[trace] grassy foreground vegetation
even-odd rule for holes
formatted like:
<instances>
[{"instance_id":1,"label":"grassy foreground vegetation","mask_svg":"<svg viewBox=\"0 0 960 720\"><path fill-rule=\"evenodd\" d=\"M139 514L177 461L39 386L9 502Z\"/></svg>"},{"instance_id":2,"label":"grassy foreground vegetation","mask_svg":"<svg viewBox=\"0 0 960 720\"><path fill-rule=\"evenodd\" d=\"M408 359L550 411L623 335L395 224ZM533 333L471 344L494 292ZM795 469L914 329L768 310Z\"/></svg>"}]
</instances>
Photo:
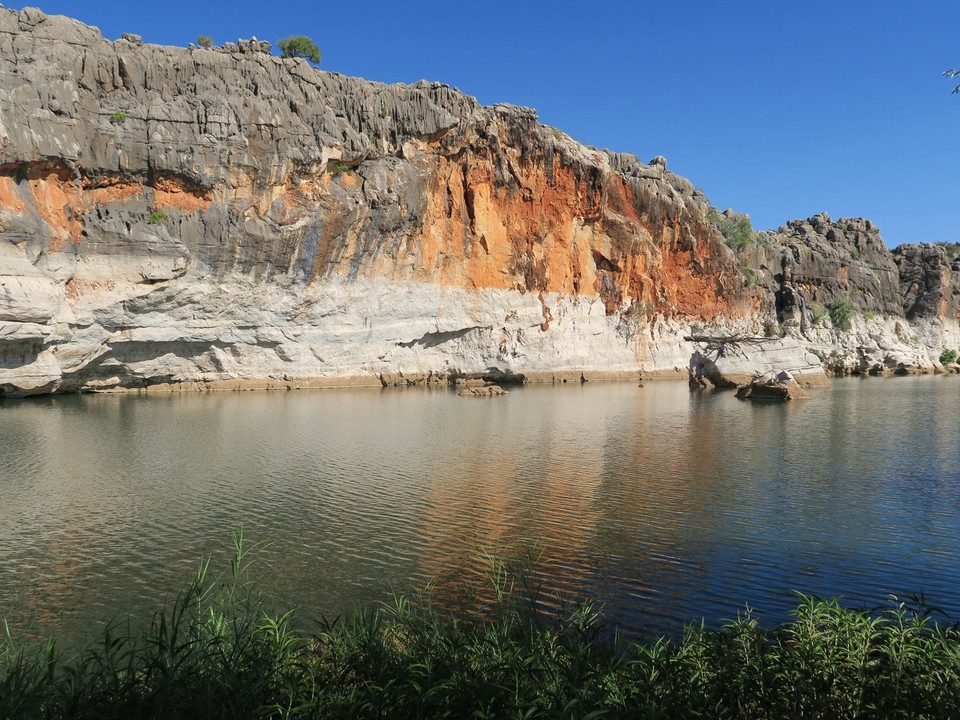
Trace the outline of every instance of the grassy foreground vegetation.
<instances>
[{"instance_id":1,"label":"grassy foreground vegetation","mask_svg":"<svg viewBox=\"0 0 960 720\"><path fill-rule=\"evenodd\" d=\"M206 563L172 605L157 612L150 626L137 632L125 625L109 627L99 640L74 656L64 656L53 643L29 651L8 638L0 646L0 718L707 718L960 718L960 636L955 628L933 624L928 613L900 604L874 615L799 595L793 621L767 632L746 616L717 631L691 625L677 641L631 642L610 633L593 605L565 604L560 612L544 613L526 575L498 562L491 566L491 595L468 619L434 609L428 592L395 598L392 603L355 612L306 632L294 629L292 612L275 612L250 579L250 568L240 538L230 574L211 580Z\"/></svg>"}]
</instances>

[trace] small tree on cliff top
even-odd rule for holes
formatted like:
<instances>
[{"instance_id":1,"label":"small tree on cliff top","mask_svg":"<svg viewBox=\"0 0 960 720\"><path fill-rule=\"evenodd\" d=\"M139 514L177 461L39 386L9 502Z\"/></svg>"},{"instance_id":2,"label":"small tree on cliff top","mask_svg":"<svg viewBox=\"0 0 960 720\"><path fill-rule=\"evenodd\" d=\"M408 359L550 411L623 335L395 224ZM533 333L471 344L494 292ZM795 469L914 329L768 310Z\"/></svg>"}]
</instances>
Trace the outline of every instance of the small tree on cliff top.
<instances>
[{"instance_id":1,"label":"small tree on cliff top","mask_svg":"<svg viewBox=\"0 0 960 720\"><path fill-rule=\"evenodd\" d=\"M300 57L309 60L315 64L319 64L321 60L321 53L316 44L308 37L300 35L301 36L291 36L279 41L278 44L284 58Z\"/></svg>"}]
</instances>

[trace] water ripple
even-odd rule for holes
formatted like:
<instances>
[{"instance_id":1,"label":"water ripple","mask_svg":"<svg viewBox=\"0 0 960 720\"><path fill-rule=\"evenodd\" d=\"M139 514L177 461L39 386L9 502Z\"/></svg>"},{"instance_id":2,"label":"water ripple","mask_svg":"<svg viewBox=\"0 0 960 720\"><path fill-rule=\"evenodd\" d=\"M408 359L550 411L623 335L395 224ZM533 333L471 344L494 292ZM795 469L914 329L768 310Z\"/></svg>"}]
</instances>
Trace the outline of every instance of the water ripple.
<instances>
[{"instance_id":1,"label":"water ripple","mask_svg":"<svg viewBox=\"0 0 960 720\"><path fill-rule=\"evenodd\" d=\"M923 591L929 601L960 617L952 579L960 572L960 452L952 427L938 421L958 407L960 384L944 378L899 378L891 381L836 382L807 401L786 406L745 404L724 393L690 393L684 385L668 383L521 389L494 402L467 403L448 392L370 391L189 395L161 397L101 396L0 403L0 612L22 627L70 635L127 612L142 618L191 578L201 557L229 558L232 531L272 543L260 550L265 583L309 617L334 616L359 600L385 599L393 591L436 579L440 598L455 603L465 584L486 587L487 552L509 557L533 548L542 553L535 577L544 589L544 607L564 610L553 592L602 601L608 615L629 629L674 633L686 621L702 618L714 626L750 609L767 622L786 620L797 590L873 607L888 595Z\"/></svg>"}]
</instances>

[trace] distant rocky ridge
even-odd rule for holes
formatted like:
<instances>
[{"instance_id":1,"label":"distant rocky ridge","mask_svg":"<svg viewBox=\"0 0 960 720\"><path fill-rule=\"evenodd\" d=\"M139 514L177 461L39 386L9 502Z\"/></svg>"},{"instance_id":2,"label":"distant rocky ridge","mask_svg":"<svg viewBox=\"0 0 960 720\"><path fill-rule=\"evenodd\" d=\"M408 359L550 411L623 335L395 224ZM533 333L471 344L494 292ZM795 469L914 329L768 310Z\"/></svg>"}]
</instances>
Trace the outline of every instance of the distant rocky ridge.
<instances>
[{"instance_id":1,"label":"distant rocky ridge","mask_svg":"<svg viewBox=\"0 0 960 720\"><path fill-rule=\"evenodd\" d=\"M132 35L110 43L95 28L30 9L0 11L0 393L9 395L154 387L276 387L443 382L471 376L500 380L556 380L691 374L721 383L757 371L788 370L800 379L822 378L824 369L921 371L935 369L941 349L957 346L958 270L938 245L907 246L890 253L867 220L830 222L824 215L764 234L736 255L726 246L702 193L656 158L646 165L629 155L591 149L538 122L533 110L507 105L487 107L443 84L385 85L316 70L300 59L280 59L256 39L209 49L154 46ZM857 309L850 330L840 331L813 315L837 298L848 299ZM804 307L783 306L790 292Z\"/></svg>"}]
</instances>

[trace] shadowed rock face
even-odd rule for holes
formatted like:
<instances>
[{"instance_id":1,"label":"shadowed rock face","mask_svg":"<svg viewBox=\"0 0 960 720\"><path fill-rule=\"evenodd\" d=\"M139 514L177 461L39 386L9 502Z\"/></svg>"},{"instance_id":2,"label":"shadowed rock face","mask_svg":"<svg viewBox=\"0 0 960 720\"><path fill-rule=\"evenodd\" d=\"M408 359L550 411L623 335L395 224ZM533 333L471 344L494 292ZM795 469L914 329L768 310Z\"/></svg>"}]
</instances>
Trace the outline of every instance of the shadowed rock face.
<instances>
[{"instance_id":1,"label":"shadowed rock face","mask_svg":"<svg viewBox=\"0 0 960 720\"><path fill-rule=\"evenodd\" d=\"M791 276L788 283L801 293L806 306L826 306L839 299L850 300L862 313L875 313L903 317L898 266L893 255L886 247L876 226L868 220L860 218L842 218L834 222L825 212L809 219L791 221L775 232L762 233L760 242L745 253L748 264L759 270L758 276L772 294L781 290L785 261Z\"/></svg>"},{"instance_id":2,"label":"shadowed rock face","mask_svg":"<svg viewBox=\"0 0 960 720\"><path fill-rule=\"evenodd\" d=\"M264 43L246 41L211 50L145 46L135 37L108 43L95 28L30 9L0 11L0 389L9 394L172 384L302 385L353 382L412 382L494 371L541 377L685 370L690 353L682 338L691 322L756 329L762 300L745 288L733 256L706 217L707 201L688 181L667 171L662 157L646 165L631 156L596 151L538 123L532 110L506 105L487 107L447 86L425 82L389 86L314 70L304 60L273 57Z\"/></svg>"},{"instance_id":3,"label":"shadowed rock face","mask_svg":"<svg viewBox=\"0 0 960 720\"><path fill-rule=\"evenodd\" d=\"M894 249L893 256L898 267L902 300L902 311L907 320L934 320L938 318L957 318L960 313L960 259L949 259L945 246L930 244L902 245Z\"/></svg>"}]
</instances>

